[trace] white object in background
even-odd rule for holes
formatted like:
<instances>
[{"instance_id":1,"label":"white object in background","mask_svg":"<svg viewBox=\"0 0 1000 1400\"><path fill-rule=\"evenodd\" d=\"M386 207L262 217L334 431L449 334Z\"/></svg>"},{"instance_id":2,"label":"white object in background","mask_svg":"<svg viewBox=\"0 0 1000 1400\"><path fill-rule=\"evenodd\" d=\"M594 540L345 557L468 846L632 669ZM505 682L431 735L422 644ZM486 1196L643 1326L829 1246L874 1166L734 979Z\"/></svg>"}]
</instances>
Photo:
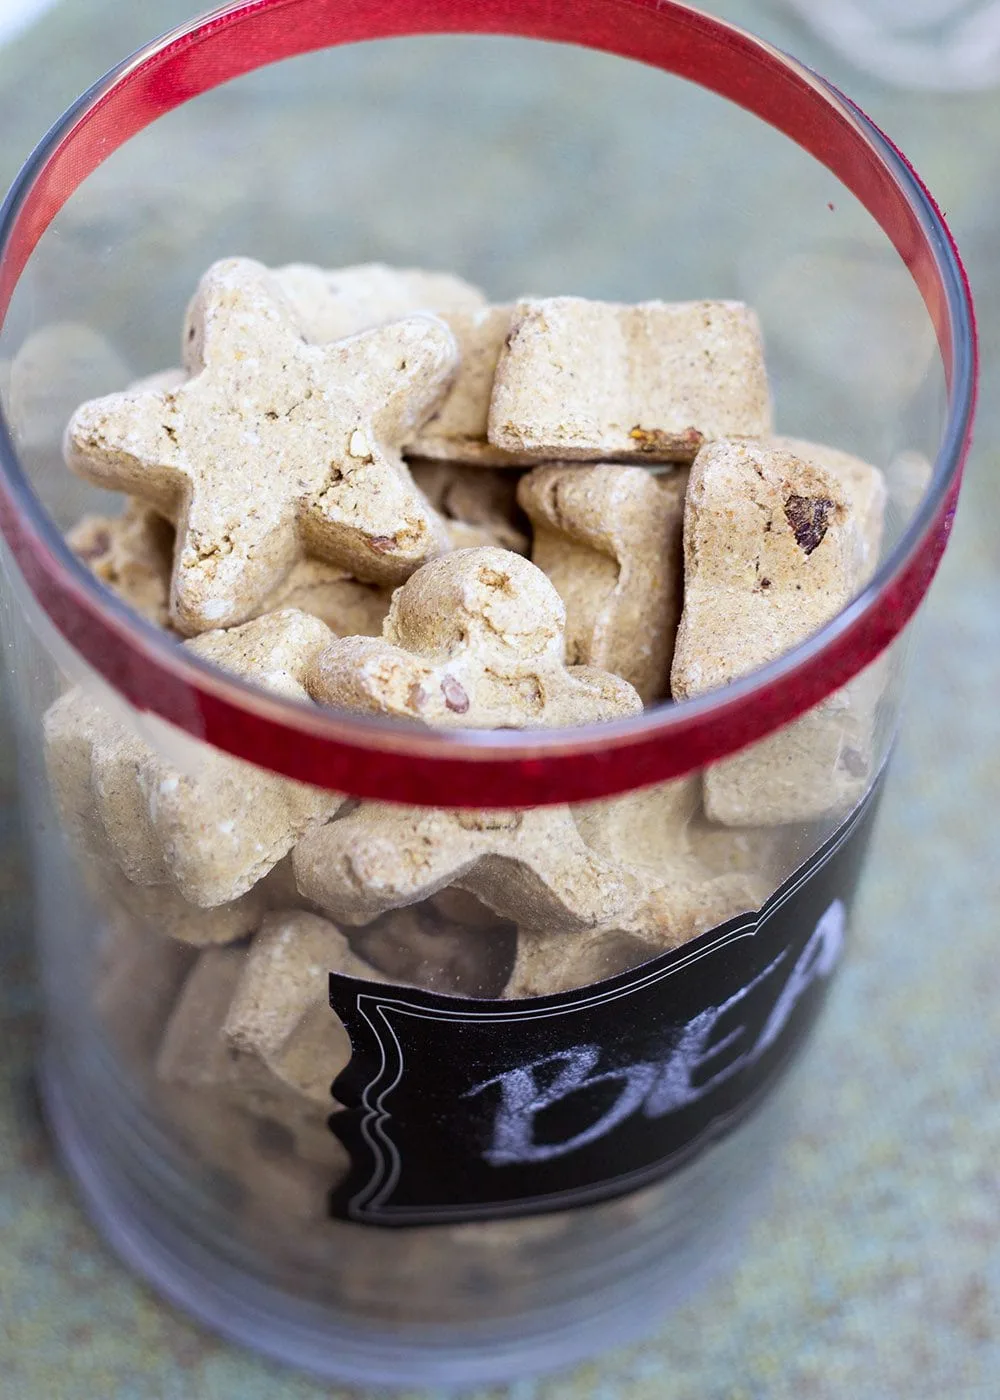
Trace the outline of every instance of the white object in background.
<instances>
[{"instance_id":1,"label":"white object in background","mask_svg":"<svg viewBox=\"0 0 1000 1400\"><path fill-rule=\"evenodd\" d=\"M7 41L53 6L56 0L0 0L0 44Z\"/></svg>"},{"instance_id":2,"label":"white object in background","mask_svg":"<svg viewBox=\"0 0 1000 1400\"><path fill-rule=\"evenodd\" d=\"M985 88L1000 83L1000 0L788 0L792 7L819 35L861 69L900 86L951 91Z\"/></svg>"}]
</instances>

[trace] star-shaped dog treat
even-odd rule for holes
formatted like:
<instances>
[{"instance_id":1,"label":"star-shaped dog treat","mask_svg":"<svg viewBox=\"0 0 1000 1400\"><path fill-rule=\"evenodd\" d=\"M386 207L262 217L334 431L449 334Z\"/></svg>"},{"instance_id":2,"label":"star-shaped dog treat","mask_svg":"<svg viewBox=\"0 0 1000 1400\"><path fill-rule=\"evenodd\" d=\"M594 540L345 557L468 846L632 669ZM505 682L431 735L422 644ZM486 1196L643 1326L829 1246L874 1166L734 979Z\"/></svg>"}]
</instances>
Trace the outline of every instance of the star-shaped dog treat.
<instances>
[{"instance_id":1,"label":"star-shaped dog treat","mask_svg":"<svg viewBox=\"0 0 1000 1400\"><path fill-rule=\"evenodd\" d=\"M412 483L399 451L439 402L454 375L458 352L450 329L432 316L415 316L323 346L306 345L280 288L266 268L246 258L217 262L203 277L188 317L184 358L189 379L165 391L128 391L85 403L66 429L66 463L88 481L142 498L177 523L178 539L171 589L171 617L186 635L240 622L254 615L299 559L309 555L340 565L360 580L398 584L423 563L450 547L444 523Z\"/></svg>"}]
</instances>

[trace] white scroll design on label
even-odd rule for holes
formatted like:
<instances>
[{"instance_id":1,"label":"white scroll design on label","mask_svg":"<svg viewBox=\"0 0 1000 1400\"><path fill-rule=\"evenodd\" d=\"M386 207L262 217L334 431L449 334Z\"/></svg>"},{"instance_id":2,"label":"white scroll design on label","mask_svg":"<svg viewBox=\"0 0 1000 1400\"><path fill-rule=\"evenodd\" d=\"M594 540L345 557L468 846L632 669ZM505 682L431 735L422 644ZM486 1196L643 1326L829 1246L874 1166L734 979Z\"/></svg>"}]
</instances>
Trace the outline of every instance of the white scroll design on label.
<instances>
[{"instance_id":1,"label":"white scroll design on label","mask_svg":"<svg viewBox=\"0 0 1000 1400\"><path fill-rule=\"evenodd\" d=\"M804 992L818 979L830 977L843 950L846 914L844 903L837 898L824 913L780 989L761 1031L749 1047L732 1057L707 1078L700 1077L709 1064L750 1036L743 1024L712 1040L721 1021L780 966L787 954L782 953L751 982L719 1006L707 1008L687 1023L665 1062L644 1061L595 1073L601 1054L600 1046L584 1045L548 1056L496 1076L474 1087L465 1097L475 1097L491 1088L499 1088L500 1099L493 1125L492 1139L482 1156L494 1166L548 1161L566 1155L600 1139L639 1110L649 1118L660 1118L699 1101L741 1070L753 1064L779 1038ZM623 1084L617 1099L590 1126L559 1143L535 1141L537 1115L572 1095L614 1080ZM547 1083L539 1078L542 1071L556 1069Z\"/></svg>"}]
</instances>

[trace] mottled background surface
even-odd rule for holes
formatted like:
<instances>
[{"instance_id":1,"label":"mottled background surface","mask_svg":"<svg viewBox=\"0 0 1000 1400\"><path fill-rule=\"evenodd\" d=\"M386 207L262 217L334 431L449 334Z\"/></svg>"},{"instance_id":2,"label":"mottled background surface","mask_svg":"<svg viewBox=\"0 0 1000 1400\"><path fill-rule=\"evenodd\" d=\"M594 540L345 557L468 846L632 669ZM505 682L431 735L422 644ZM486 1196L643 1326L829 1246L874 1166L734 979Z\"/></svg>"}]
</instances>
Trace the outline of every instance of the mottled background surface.
<instances>
[{"instance_id":1,"label":"mottled background surface","mask_svg":"<svg viewBox=\"0 0 1000 1400\"><path fill-rule=\"evenodd\" d=\"M900 142L933 187L959 235L976 285L986 343L986 393L968 487L951 549L918 631L901 743L858 916L854 949L816 1040L769 1213L753 1230L738 1270L670 1319L654 1339L561 1376L487 1392L515 1400L872 1400L1000 1395L1000 1069L1000 964L996 952L1000 875L1000 646L1000 418L993 390L997 368L996 218L1000 208L1000 93L931 99L876 87L824 52L774 4L732 1L714 6L805 57L849 89ZM39 1025L27 937L31 910L19 844L13 757L3 746L0 971L0 1397L20 1400L168 1400L338 1396L345 1393L267 1365L208 1336L131 1279L95 1236L56 1165L35 1105L30 1078ZM0 49L0 172L4 179L66 102L119 56L194 7L150 0L65 0ZM558 96L579 139L564 149L582 173L609 169L634 192L620 216L630 231L655 218L670 194L651 179L646 204L633 195L670 134L644 123L652 78L587 90L604 73L567 54ZM571 252L564 253L567 214L527 159L539 137L529 121L509 133L509 184L495 214L509 246L520 236L511 203L531 208L532 236L552 245L552 282L575 284ZM441 236L440 264L487 265L482 220L464 230L452 220ZM416 131L448 151L449 113L426 108L412 114ZM642 285L643 266L626 248L622 294ZM404 258L421 236L394 244L395 226L387 223L381 253ZM379 159L377 126L371 150L358 151L358 188ZM516 67L497 78L498 94L521 81ZM606 103L614 121L593 123L594 100ZM401 71L395 101L405 103L406 74ZM491 191L469 189L479 208ZM718 253L706 236L703 258Z\"/></svg>"}]
</instances>

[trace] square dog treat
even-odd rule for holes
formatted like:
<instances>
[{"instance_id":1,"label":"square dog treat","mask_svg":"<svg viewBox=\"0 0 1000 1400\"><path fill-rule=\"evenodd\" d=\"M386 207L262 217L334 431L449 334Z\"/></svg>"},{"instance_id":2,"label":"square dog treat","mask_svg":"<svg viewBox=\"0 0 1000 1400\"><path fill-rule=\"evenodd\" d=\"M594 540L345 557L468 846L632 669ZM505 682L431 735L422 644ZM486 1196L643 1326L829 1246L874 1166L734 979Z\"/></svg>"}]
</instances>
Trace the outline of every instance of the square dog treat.
<instances>
[{"instance_id":1,"label":"square dog treat","mask_svg":"<svg viewBox=\"0 0 1000 1400\"><path fill-rule=\"evenodd\" d=\"M687 473L682 469L655 475L638 466L602 464L541 466L521 479L517 498L533 525L532 559L551 580L566 606L566 645L568 662L593 665L629 680L647 705L669 694L670 665L681 608L683 510Z\"/></svg>"},{"instance_id":2,"label":"square dog treat","mask_svg":"<svg viewBox=\"0 0 1000 1400\"><path fill-rule=\"evenodd\" d=\"M52 706L46 721L46 741L54 788L71 827L103 843L127 877L138 884L171 886L185 901L208 909L240 899L277 865L304 832L333 815L344 799L338 794L288 780L204 746L197 746L198 772L182 771L129 729L111 720L76 693ZM226 631L206 634L186 644L201 658L289 699L308 700L301 682L303 671L333 636L320 620L288 609Z\"/></svg>"},{"instance_id":3,"label":"square dog treat","mask_svg":"<svg viewBox=\"0 0 1000 1400\"><path fill-rule=\"evenodd\" d=\"M685 518L685 603L674 656L672 681L678 699L716 689L774 659L814 633L849 601L860 584L874 533L868 518L857 510L858 486L848 489L841 475L764 444L724 442L703 449L691 470ZM861 796L869 774L871 707L856 684L832 696L793 725L706 771L705 808L709 819L735 825L774 825L817 818Z\"/></svg>"},{"instance_id":4,"label":"square dog treat","mask_svg":"<svg viewBox=\"0 0 1000 1400\"><path fill-rule=\"evenodd\" d=\"M516 473L460 463L410 458L409 464L413 480L446 521L453 548L461 549L492 545L521 554L528 554L528 539L517 499L518 477Z\"/></svg>"},{"instance_id":5,"label":"square dog treat","mask_svg":"<svg viewBox=\"0 0 1000 1400\"><path fill-rule=\"evenodd\" d=\"M203 277L189 314L184 347L185 370L192 376L171 390L127 392L88 402L78 409L66 430L67 465L92 483L137 495L176 523L177 535L170 607L172 623L187 635L254 617L299 559L309 556L337 565L364 581L394 585L449 546L444 524L413 484L399 452L447 390L459 360L454 338L442 320L418 316L319 347L305 343L282 290L264 266L244 258L215 263Z\"/></svg>"},{"instance_id":6,"label":"square dog treat","mask_svg":"<svg viewBox=\"0 0 1000 1400\"><path fill-rule=\"evenodd\" d=\"M480 311L487 305L483 292L453 274L413 269L400 269L374 263L329 270L306 264L290 264L274 269L272 275L287 300L303 335L315 345L333 342L421 312L433 313L449 321Z\"/></svg>"},{"instance_id":7,"label":"square dog treat","mask_svg":"<svg viewBox=\"0 0 1000 1400\"><path fill-rule=\"evenodd\" d=\"M509 452L543 458L690 462L704 442L726 437L756 437L771 431L770 398L759 325L755 314L742 303L725 301L625 305L570 297L519 301L497 364L488 422L489 442Z\"/></svg>"},{"instance_id":8,"label":"square dog treat","mask_svg":"<svg viewBox=\"0 0 1000 1400\"><path fill-rule=\"evenodd\" d=\"M509 450L490 441L487 436L491 399L498 362L510 331L513 307L507 304L463 311L446 317L459 345L460 368L454 384L440 405L431 415L417 436L405 447L409 456L449 460L480 466L512 467L537 460L537 454Z\"/></svg>"},{"instance_id":9,"label":"square dog treat","mask_svg":"<svg viewBox=\"0 0 1000 1400\"><path fill-rule=\"evenodd\" d=\"M311 667L306 681L312 698L323 704L411 719L443 727L518 728L582 724L638 712L642 703L629 683L596 668L565 666L565 608L553 586L540 569L518 555L496 548L458 550L422 568L394 594L381 639L349 638L331 642Z\"/></svg>"}]
</instances>

